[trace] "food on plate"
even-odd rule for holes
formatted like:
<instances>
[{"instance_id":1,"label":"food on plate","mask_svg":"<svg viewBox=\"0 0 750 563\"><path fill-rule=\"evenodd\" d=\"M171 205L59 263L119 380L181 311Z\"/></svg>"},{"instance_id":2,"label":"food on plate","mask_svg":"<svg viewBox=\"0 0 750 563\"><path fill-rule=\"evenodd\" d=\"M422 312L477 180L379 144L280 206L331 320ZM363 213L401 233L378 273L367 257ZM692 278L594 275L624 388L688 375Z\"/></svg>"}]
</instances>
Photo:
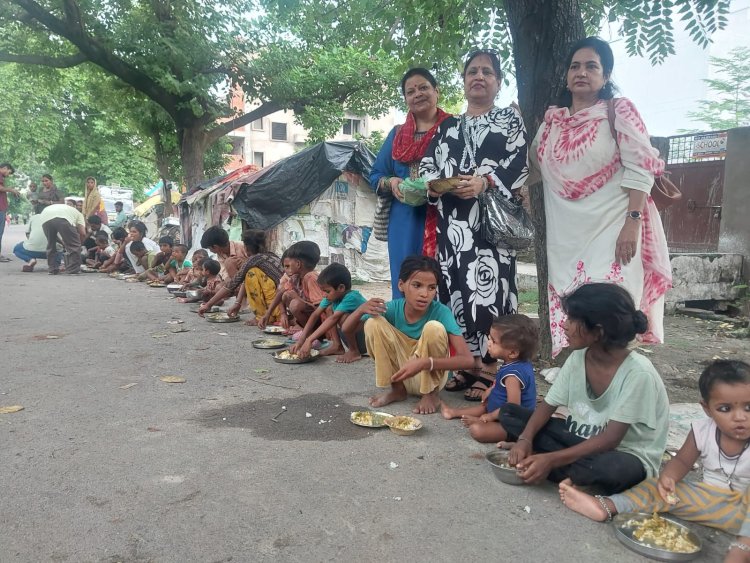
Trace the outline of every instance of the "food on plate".
<instances>
[{"instance_id":1,"label":"food on plate","mask_svg":"<svg viewBox=\"0 0 750 563\"><path fill-rule=\"evenodd\" d=\"M350 420L357 424L365 426L383 426L386 419L392 417L389 415L368 411L356 411L351 414Z\"/></svg>"},{"instance_id":2,"label":"food on plate","mask_svg":"<svg viewBox=\"0 0 750 563\"><path fill-rule=\"evenodd\" d=\"M691 541L686 530L661 517L658 513L654 513L651 518L643 519L630 519L625 524L632 529L632 537L638 541L646 545L678 553L693 553L699 550L699 546Z\"/></svg>"},{"instance_id":3,"label":"food on plate","mask_svg":"<svg viewBox=\"0 0 750 563\"><path fill-rule=\"evenodd\" d=\"M418 420L412 417L406 416L396 416L388 420L387 423L390 427L408 431L416 430L421 426Z\"/></svg>"}]
</instances>

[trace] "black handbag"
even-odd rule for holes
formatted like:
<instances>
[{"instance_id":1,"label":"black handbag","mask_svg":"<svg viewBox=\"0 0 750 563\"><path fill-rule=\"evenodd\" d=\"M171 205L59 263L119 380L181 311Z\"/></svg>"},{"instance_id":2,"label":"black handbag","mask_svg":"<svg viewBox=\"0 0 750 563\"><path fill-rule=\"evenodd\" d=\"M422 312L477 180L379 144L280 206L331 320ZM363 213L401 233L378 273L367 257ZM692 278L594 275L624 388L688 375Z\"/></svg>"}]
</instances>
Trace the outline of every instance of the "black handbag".
<instances>
[{"instance_id":1,"label":"black handbag","mask_svg":"<svg viewBox=\"0 0 750 563\"><path fill-rule=\"evenodd\" d=\"M499 248L515 250L524 250L532 244L534 239L534 228L530 217L523 206L519 198L508 199L503 196L499 188L485 190L478 198L480 205L480 234L488 242Z\"/></svg>"}]
</instances>

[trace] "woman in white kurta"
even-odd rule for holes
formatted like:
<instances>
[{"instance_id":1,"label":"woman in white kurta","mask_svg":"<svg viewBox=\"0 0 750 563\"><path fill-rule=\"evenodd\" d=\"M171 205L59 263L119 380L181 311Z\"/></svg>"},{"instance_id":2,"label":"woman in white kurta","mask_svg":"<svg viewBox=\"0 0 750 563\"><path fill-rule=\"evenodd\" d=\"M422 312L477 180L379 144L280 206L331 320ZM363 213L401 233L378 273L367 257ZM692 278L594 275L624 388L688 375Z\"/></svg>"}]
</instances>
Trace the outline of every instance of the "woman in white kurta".
<instances>
[{"instance_id":1,"label":"woman in white kurta","mask_svg":"<svg viewBox=\"0 0 750 563\"><path fill-rule=\"evenodd\" d=\"M548 293L553 355L557 355L567 344L562 324L565 317L559 299L588 281L609 281L626 287L648 319L650 328L641 340L647 343L663 342L664 295L671 286L671 272L663 226L650 194L655 175L663 172L664 162L658 158L658 151L651 146L647 131L634 105L626 98L614 99L616 142L609 128L607 100L613 98L613 86L610 79L614 60L609 44L591 36L574 45L568 60L567 89L561 107L553 106L549 109L532 145L531 160L543 175L549 276Z\"/></svg>"}]
</instances>

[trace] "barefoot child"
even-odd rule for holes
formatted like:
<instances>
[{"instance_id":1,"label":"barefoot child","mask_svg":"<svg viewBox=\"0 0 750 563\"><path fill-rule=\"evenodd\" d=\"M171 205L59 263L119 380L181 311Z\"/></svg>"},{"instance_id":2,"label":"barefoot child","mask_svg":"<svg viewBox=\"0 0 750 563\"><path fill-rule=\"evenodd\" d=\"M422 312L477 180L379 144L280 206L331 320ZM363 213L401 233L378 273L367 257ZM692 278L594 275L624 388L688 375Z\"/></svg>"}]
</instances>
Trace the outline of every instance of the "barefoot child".
<instances>
[{"instance_id":1,"label":"barefoot child","mask_svg":"<svg viewBox=\"0 0 750 563\"><path fill-rule=\"evenodd\" d=\"M148 279L147 274L154 266L156 262L158 252L155 250L147 251L145 244L141 241L133 241L130 245L129 252L134 256L135 262L134 266L139 266L142 270L138 277L139 282Z\"/></svg>"},{"instance_id":2,"label":"barefoot child","mask_svg":"<svg viewBox=\"0 0 750 563\"><path fill-rule=\"evenodd\" d=\"M167 267L167 265L172 257L174 242L172 236L162 236L158 242L160 251L156 255L153 267L145 272L144 273L145 277L151 281L163 281Z\"/></svg>"},{"instance_id":3,"label":"barefoot child","mask_svg":"<svg viewBox=\"0 0 750 563\"><path fill-rule=\"evenodd\" d=\"M300 335L297 343L292 348L292 352L303 358L308 357L313 344L317 339L327 336L331 342L330 346L321 351L320 355L342 355L336 362L343 363L350 363L361 359L361 355L358 345L357 333L342 333L343 339L339 336L338 329L342 327L347 317L366 301L363 295L358 291L351 289L351 274L345 266L334 262L324 269L318 276L318 285L326 296L312 314ZM320 322L325 312L326 318ZM344 350L344 344L348 349Z\"/></svg>"},{"instance_id":4,"label":"barefoot child","mask_svg":"<svg viewBox=\"0 0 750 563\"><path fill-rule=\"evenodd\" d=\"M218 261L211 259L207 259L202 262L203 272L203 277L205 284L202 297L202 301L206 302L212 298L222 283L222 279L219 273L221 269L221 266ZM224 301L219 301L216 305L221 305Z\"/></svg>"},{"instance_id":5,"label":"barefoot child","mask_svg":"<svg viewBox=\"0 0 750 563\"><path fill-rule=\"evenodd\" d=\"M191 261L192 263L192 268L185 270L179 271L175 279L175 283L179 283L183 284L180 290L184 291L188 289L200 287L203 274L203 269L202 262L208 258L208 252L203 249L198 249L193 252Z\"/></svg>"},{"instance_id":6,"label":"barefoot child","mask_svg":"<svg viewBox=\"0 0 750 563\"><path fill-rule=\"evenodd\" d=\"M314 270L320 258L320 249L316 243L309 241L300 241L290 246L281 257L285 275L279 283L279 288L268 310L258 322L259 328L264 329L277 307L281 308L280 325L288 330L293 322L301 328L304 327L312 314L325 296L317 283L318 274Z\"/></svg>"},{"instance_id":7,"label":"barefoot child","mask_svg":"<svg viewBox=\"0 0 750 563\"><path fill-rule=\"evenodd\" d=\"M750 488L750 454L746 453L750 442L750 365L742 361L718 360L711 363L702 373L698 383L702 399L701 404L708 417L692 423L692 428L679 452L665 466L658 479L649 479L622 493L606 497L589 495L564 481L559 485L562 502L570 509L596 521L609 521L615 514L634 511L649 512L667 512L684 520L700 523L739 536L730 546L725 562L750 560ZM682 480L699 458L703 469L703 480L699 482Z\"/></svg>"},{"instance_id":8,"label":"barefoot child","mask_svg":"<svg viewBox=\"0 0 750 563\"><path fill-rule=\"evenodd\" d=\"M112 242L111 248L114 250L114 254L99 267L100 271L109 272L119 272L123 273L129 271L130 267L129 263L119 251L128 235L127 231L121 227L117 227L112 230L111 238Z\"/></svg>"},{"instance_id":9,"label":"barefoot child","mask_svg":"<svg viewBox=\"0 0 750 563\"><path fill-rule=\"evenodd\" d=\"M483 443L503 441L507 439L507 434L498 420L501 407L507 404L516 404L532 411L536 405L536 387L533 367L530 361L536 351L538 344L538 329L529 317L519 314L511 314L495 318L490 330L488 352L490 356L503 362L491 387L480 405L464 408L450 408L444 402L441 408L442 416L447 419L461 418L464 425L468 427L472 438Z\"/></svg>"},{"instance_id":10,"label":"barefoot child","mask_svg":"<svg viewBox=\"0 0 750 563\"><path fill-rule=\"evenodd\" d=\"M371 398L370 405L377 409L393 402L405 400L409 394L422 396L413 412L420 414L430 414L436 412L440 404L439 391L445 386L449 370L473 367L474 361L451 310L435 300L440 276L440 265L432 258L414 255L406 258L400 267L398 287L405 297L385 303L382 299L371 299L362 305L347 318L342 329L346 333L355 332L363 322L367 349L375 364L376 386L390 387L389 391ZM449 355L452 347L454 355Z\"/></svg>"},{"instance_id":11,"label":"barefoot child","mask_svg":"<svg viewBox=\"0 0 750 563\"><path fill-rule=\"evenodd\" d=\"M116 253L116 248L110 245L109 236L106 232L102 231L95 235L95 246L93 249L93 257L86 260L87 266L98 269Z\"/></svg>"},{"instance_id":12,"label":"barefoot child","mask_svg":"<svg viewBox=\"0 0 750 563\"><path fill-rule=\"evenodd\" d=\"M536 483L546 479L556 482L569 478L576 485L596 486L608 493L619 492L657 474L666 443L668 428L669 402L661 377L647 358L628 349L629 342L649 328L646 316L635 308L633 299L626 289L611 283L591 283L581 286L563 300L563 307L568 317L563 329L573 351L563 366L545 398L533 412L511 403L501 408L500 421L510 440L516 442L510 451L509 464L517 467L520 477L527 483ZM559 406L567 407L569 413L566 419L551 417Z\"/></svg>"}]
</instances>

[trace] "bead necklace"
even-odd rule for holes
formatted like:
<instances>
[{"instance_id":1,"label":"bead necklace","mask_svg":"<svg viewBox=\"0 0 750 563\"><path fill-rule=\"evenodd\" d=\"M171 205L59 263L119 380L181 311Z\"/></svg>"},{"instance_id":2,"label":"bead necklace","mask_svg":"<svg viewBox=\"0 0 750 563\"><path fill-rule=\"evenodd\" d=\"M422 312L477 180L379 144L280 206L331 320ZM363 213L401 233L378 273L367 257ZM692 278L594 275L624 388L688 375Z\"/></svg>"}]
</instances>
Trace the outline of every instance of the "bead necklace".
<instances>
[{"instance_id":1,"label":"bead necklace","mask_svg":"<svg viewBox=\"0 0 750 563\"><path fill-rule=\"evenodd\" d=\"M731 458L725 455L721 449L720 438L721 434L718 426L716 429L715 437L719 451L719 468L726 480L730 490L734 492L733 485L733 481L739 461L744 453L750 445L750 441L746 441L742 449L739 454L737 454L734 466L731 474L727 474L726 470L723 467L721 461L722 456L728 460Z\"/></svg>"},{"instance_id":2,"label":"bead necklace","mask_svg":"<svg viewBox=\"0 0 750 563\"><path fill-rule=\"evenodd\" d=\"M476 154L479 147L480 125L474 124L471 128L471 132L467 122L466 114L462 114L461 119L461 127L464 139L464 147L462 157L459 166L461 170L473 170L473 175L478 176L476 160Z\"/></svg>"}]
</instances>

